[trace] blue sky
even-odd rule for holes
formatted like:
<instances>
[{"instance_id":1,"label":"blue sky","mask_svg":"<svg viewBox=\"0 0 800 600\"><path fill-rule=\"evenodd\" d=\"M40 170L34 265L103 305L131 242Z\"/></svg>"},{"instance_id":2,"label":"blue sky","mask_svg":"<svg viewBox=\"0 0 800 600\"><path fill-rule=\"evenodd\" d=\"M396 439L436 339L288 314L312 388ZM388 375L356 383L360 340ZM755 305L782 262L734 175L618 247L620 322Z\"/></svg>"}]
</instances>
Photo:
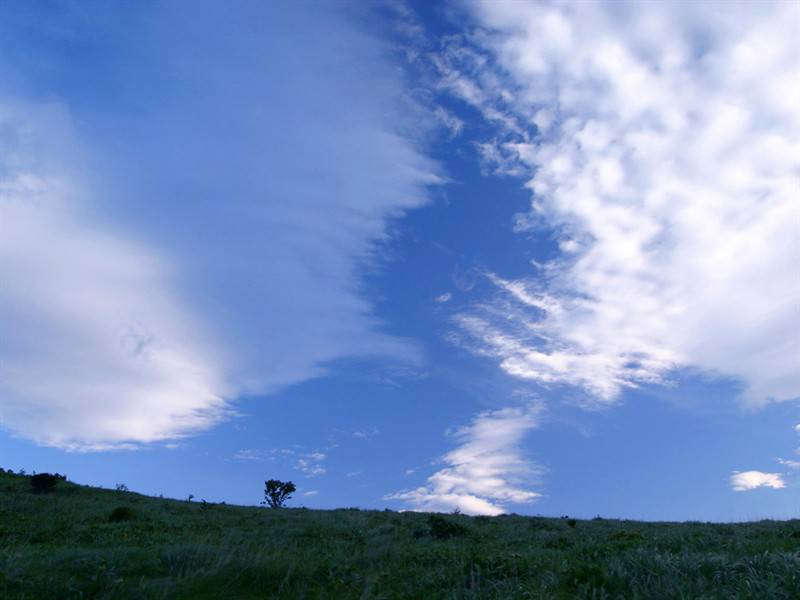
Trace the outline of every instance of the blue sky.
<instances>
[{"instance_id":1,"label":"blue sky","mask_svg":"<svg viewBox=\"0 0 800 600\"><path fill-rule=\"evenodd\" d=\"M299 485L294 505L611 517L716 520L797 517L800 495L800 367L798 159L800 155L798 8L795 4L446 2L386 3L188 3L109 5L105 3L4 3L0 13L0 467L66 473L75 481L169 496L256 504L266 478L292 479Z\"/></svg>"}]
</instances>

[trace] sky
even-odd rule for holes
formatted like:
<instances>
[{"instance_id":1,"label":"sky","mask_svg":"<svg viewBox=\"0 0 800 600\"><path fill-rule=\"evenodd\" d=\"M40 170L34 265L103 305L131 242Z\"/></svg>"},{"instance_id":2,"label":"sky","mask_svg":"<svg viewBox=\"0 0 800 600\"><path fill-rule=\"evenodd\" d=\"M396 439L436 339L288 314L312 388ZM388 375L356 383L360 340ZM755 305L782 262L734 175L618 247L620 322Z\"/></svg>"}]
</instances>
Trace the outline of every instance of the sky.
<instances>
[{"instance_id":1,"label":"sky","mask_svg":"<svg viewBox=\"0 0 800 600\"><path fill-rule=\"evenodd\" d=\"M7 2L0 4L0 467L66 473L72 481L169 497L258 505L266 478L297 483L291 506L670 520L733 521L800 516L800 19L800 4L792 2L371 2L174 2L163 3Z\"/></svg>"}]
</instances>

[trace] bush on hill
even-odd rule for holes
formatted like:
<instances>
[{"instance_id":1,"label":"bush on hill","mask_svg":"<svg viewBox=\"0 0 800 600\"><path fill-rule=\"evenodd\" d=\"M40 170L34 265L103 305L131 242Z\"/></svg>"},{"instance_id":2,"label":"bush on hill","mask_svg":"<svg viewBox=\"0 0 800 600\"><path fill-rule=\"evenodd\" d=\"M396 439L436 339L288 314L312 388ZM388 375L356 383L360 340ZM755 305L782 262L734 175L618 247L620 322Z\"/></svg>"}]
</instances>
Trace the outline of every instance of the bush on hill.
<instances>
[{"instance_id":1,"label":"bush on hill","mask_svg":"<svg viewBox=\"0 0 800 600\"><path fill-rule=\"evenodd\" d=\"M65 475L45 473L41 473L31 476L31 485L33 493L50 493L54 491L57 484L61 481L66 481L66 476Z\"/></svg>"},{"instance_id":2,"label":"bush on hill","mask_svg":"<svg viewBox=\"0 0 800 600\"><path fill-rule=\"evenodd\" d=\"M134 511L130 508L126 506L120 506L113 509L109 516L109 522L119 522L128 521L134 518Z\"/></svg>"},{"instance_id":3,"label":"bush on hill","mask_svg":"<svg viewBox=\"0 0 800 600\"><path fill-rule=\"evenodd\" d=\"M442 540L465 535L468 531L466 527L438 515L432 515L427 519L431 537Z\"/></svg>"}]
</instances>

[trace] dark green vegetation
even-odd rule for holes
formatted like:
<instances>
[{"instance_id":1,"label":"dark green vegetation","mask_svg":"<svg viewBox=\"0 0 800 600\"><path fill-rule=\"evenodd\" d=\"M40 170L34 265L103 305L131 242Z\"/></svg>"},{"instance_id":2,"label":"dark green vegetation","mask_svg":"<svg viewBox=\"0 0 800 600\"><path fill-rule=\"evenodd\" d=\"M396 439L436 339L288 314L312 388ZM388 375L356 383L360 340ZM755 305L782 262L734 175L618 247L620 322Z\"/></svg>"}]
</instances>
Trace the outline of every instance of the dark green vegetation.
<instances>
[{"instance_id":1,"label":"dark green vegetation","mask_svg":"<svg viewBox=\"0 0 800 600\"><path fill-rule=\"evenodd\" d=\"M31 477L0 473L0 597L5 600L136 599L339 599L497 599L562 598L715 599L746 598L756 600L800 598L800 521L720 525L696 523L647 523L598 519L587 521L511 516L494 518L350 510L316 511L297 509L271 510L152 498L125 491L102 490L59 481L51 493L32 494Z\"/></svg>"}]
</instances>

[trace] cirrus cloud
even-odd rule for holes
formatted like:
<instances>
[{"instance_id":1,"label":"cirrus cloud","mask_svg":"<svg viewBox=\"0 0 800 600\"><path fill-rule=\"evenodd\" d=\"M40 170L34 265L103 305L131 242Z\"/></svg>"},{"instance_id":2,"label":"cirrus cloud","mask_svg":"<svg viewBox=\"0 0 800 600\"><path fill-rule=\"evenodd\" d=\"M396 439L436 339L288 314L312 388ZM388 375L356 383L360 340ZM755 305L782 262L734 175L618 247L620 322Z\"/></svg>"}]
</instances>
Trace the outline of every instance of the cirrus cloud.
<instances>
[{"instance_id":1,"label":"cirrus cloud","mask_svg":"<svg viewBox=\"0 0 800 600\"><path fill-rule=\"evenodd\" d=\"M542 409L538 403L523 407L511 407L483 412L476 416L471 424L456 431L455 436L462 444L443 456L440 461L447 465L428 478L427 485L386 495L384 499L404 501L420 511L445 512L456 510L472 515L502 515L506 503L524 504L534 501L541 495L523 485L535 479L542 469L520 453L519 446L524 436L539 425L539 416Z\"/></svg>"},{"instance_id":2,"label":"cirrus cloud","mask_svg":"<svg viewBox=\"0 0 800 600\"><path fill-rule=\"evenodd\" d=\"M381 356L412 364L420 355L413 342L384 334L363 291L363 273L380 265L380 244L388 239L388 222L427 202L427 186L439 182L437 168L417 147L413 103L405 101L404 81L380 43L358 30L343 12L324 5L242 3L233 13L209 4L175 3L168 5L136 5L80 11L65 5L41 13L11 5L0 7L0 321L0 424L4 429L46 445L81 450L130 447L205 430L233 411L233 402L241 395L266 394L324 373L329 362L353 356Z\"/></svg>"},{"instance_id":3,"label":"cirrus cloud","mask_svg":"<svg viewBox=\"0 0 800 600\"><path fill-rule=\"evenodd\" d=\"M800 9L796 3L722 5L711 3L512 3L470 2L477 29L473 35L451 38L437 61L443 88L479 109L495 125L496 137L481 145L483 157L499 173L525 177L532 196L530 212L517 218L516 231L554 232L561 252L534 277L511 280L495 277L499 299L457 318L480 352L495 356L508 374L546 384L558 382L582 386L600 403L614 402L624 388L664 380L675 367L692 367L742 381L745 398L751 405L800 397L798 337L800 290L796 271L800 258L798 183L800 148L800 45L795 31Z\"/></svg>"}]
</instances>

